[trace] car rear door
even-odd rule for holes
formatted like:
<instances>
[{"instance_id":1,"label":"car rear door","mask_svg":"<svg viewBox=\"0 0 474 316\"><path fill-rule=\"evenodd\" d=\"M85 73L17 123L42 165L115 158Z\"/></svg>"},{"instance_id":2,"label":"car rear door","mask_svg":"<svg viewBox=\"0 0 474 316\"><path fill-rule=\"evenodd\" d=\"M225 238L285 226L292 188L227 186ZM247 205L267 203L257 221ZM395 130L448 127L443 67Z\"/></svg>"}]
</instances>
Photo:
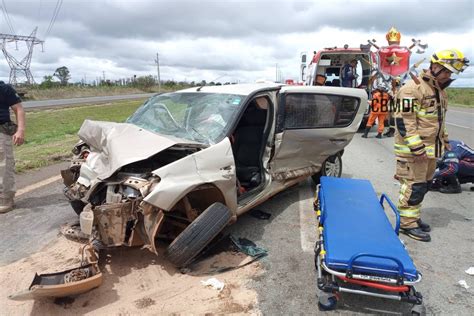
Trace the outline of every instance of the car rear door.
<instances>
[{"instance_id":1,"label":"car rear door","mask_svg":"<svg viewBox=\"0 0 474 316\"><path fill-rule=\"evenodd\" d=\"M273 179L282 180L311 175L319 171L326 158L337 153L348 145L360 125L367 102L367 93L362 89L327 87L295 86L283 86L280 91L274 146L275 150L270 163L270 171Z\"/></svg>"}]
</instances>

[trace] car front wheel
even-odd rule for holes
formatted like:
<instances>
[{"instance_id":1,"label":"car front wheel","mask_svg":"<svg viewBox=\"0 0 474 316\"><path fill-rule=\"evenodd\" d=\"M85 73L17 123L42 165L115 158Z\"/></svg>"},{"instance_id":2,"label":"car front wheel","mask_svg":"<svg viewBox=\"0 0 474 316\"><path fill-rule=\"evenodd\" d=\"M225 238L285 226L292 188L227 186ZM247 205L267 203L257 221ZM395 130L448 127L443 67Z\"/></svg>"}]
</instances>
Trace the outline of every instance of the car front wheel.
<instances>
[{"instance_id":1,"label":"car front wheel","mask_svg":"<svg viewBox=\"0 0 474 316\"><path fill-rule=\"evenodd\" d=\"M210 206L201 214L186 228L174 240L167 248L166 255L169 261L177 267L184 267L190 263L200 252L205 246L209 244L212 240L229 222L232 216L230 209L221 203L217 202Z\"/></svg>"},{"instance_id":2,"label":"car front wheel","mask_svg":"<svg viewBox=\"0 0 474 316\"><path fill-rule=\"evenodd\" d=\"M323 164L322 163L321 171L313 175L312 178L315 184L319 184L320 182L320 177L322 176L341 177L342 173L342 159L340 153L338 153L327 158Z\"/></svg>"}]
</instances>

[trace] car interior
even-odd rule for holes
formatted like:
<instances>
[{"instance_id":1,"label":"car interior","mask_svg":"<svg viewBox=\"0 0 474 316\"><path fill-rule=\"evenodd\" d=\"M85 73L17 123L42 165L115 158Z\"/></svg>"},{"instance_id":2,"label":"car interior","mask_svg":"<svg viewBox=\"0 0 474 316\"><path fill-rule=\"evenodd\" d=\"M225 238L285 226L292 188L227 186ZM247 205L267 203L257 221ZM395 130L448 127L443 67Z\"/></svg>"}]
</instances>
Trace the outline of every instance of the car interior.
<instances>
[{"instance_id":1,"label":"car interior","mask_svg":"<svg viewBox=\"0 0 474 316\"><path fill-rule=\"evenodd\" d=\"M239 189L240 193L248 191L259 186L262 180L262 155L265 143L264 140L264 133L268 115L268 108L270 101L266 96L261 96L251 101L241 118L233 134L233 142L232 146L236 167L236 174L239 184Z\"/></svg>"}]
</instances>

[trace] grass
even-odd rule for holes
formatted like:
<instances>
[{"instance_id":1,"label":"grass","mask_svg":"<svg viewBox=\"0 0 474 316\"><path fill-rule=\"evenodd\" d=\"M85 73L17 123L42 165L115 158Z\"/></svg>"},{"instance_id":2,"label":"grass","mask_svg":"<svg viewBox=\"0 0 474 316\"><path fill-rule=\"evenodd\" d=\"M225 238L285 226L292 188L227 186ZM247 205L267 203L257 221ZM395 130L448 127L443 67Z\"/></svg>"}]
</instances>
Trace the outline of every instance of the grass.
<instances>
[{"instance_id":1,"label":"grass","mask_svg":"<svg viewBox=\"0 0 474 316\"><path fill-rule=\"evenodd\" d=\"M448 88L447 90L449 103L450 105L464 107L470 107L470 108L474 107L474 88Z\"/></svg>"},{"instance_id":2,"label":"grass","mask_svg":"<svg viewBox=\"0 0 474 316\"><path fill-rule=\"evenodd\" d=\"M128 86L101 86L97 87L91 86L72 86L71 86L47 88L49 89L39 88L38 86L30 87L17 88L18 92L23 94L22 98L24 101L37 100L62 99L67 98L89 97L98 96L105 96L129 94L151 93L155 93L159 91L159 86L152 86L144 88ZM177 84L173 86L162 85L160 92L168 92L189 87L184 85Z\"/></svg>"},{"instance_id":3,"label":"grass","mask_svg":"<svg viewBox=\"0 0 474 316\"><path fill-rule=\"evenodd\" d=\"M79 140L76 134L85 119L120 122L123 121L133 113L139 105L143 104L143 100L135 100L131 101L123 101L98 105L87 105L83 106L33 111L26 112L26 127L25 144L15 148L16 171L21 172L31 169L43 167L52 164L70 157L72 146Z\"/></svg>"}]
</instances>

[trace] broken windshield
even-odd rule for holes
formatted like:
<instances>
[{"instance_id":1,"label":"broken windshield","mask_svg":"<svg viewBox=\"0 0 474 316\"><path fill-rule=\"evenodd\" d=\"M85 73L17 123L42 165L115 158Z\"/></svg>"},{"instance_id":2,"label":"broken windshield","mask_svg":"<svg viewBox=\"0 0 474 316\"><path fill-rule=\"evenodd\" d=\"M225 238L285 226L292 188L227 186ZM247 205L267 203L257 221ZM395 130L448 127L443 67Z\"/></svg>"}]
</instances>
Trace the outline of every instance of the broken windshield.
<instances>
[{"instance_id":1,"label":"broken windshield","mask_svg":"<svg viewBox=\"0 0 474 316\"><path fill-rule=\"evenodd\" d=\"M128 118L126 122L136 125L150 131L158 133L177 137L208 144L215 144L225 137L240 109L244 96L239 95L212 93L198 93L169 93L155 96L151 98L140 107L136 111L133 115Z\"/></svg>"}]
</instances>

